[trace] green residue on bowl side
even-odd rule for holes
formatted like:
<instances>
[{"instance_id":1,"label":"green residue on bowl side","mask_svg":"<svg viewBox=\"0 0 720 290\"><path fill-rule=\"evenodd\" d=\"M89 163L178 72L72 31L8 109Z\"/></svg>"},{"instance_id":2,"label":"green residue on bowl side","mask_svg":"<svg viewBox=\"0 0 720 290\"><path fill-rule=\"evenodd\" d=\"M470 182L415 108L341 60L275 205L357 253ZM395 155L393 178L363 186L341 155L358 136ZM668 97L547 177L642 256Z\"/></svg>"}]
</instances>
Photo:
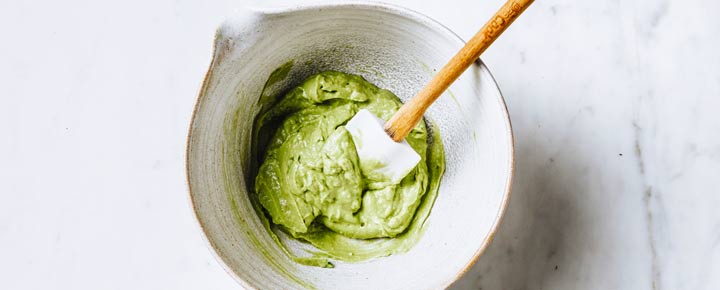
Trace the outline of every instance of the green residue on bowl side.
<instances>
[{"instance_id":1,"label":"green residue on bowl side","mask_svg":"<svg viewBox=\"0 0 720 290\"><path fill-rule=\"evenodd\" d=\"M366 75L373 75L378 78L386 78L386 77L383 73L378 70L371 67L360 67L356 70L360 73Z\"/></svg>"},{"instance_id":2,"label":"green residue on bowl side","mask_svg":"<svg viewBox=\"0 0 720 290\"><path fill-rule=\"evenodd\" d=\"M280 95L274 94L267 94L268 89L277 83L281 82L286 78L293 67L295 61L290 60L274 70L269 76L263 87L260 98L258 100L258 104L263 108L276 102L276 98Z\"/></svg>"},{"instance_id":3,"label":"green residue on bowl side","mask_svg":"<svg viewBox=\"0 0 720 290\"><path fill-rule=\"evenodd\" d=\"M247 195L251 201L253 207L256 213L262 210L258 202L254 198L254 194L248 193L247 188L241 188L240 181L242 177L238 169L252 166L244 163L243 157L247 155L244 150L251 149L249 142L252 138L242 138L239 117L244 108L240 108L236 111L229 115L225 118L224 133L224 141L222 145L222 157L221 162L222 174L227 200L230 206L234 218L240 227L240 232L245 232L251 245L257 249L273 270L307 289L315 289L315 287L302 279L291 273L287 265L283 265L278 259L279 257L270 253L269 248L263 244L257 234L262 232L253 229L240 211L238 205L242 195ZM261 215L261 221L267 231L269 231L269 221L265 217ZM282 245L279 240L275 235L270 235L276 243ZM291 255L284 246L280 248L286 255ZM248 144L243 144L243 139L247 139ZM246 178L246 184L252 184L247 182L252 178ZM281 75L287 75L287 72L282 72ZM287 68L287 64L280 68ZM271 85L275 82L267 82Z\"/></svg>"}]
</instances>

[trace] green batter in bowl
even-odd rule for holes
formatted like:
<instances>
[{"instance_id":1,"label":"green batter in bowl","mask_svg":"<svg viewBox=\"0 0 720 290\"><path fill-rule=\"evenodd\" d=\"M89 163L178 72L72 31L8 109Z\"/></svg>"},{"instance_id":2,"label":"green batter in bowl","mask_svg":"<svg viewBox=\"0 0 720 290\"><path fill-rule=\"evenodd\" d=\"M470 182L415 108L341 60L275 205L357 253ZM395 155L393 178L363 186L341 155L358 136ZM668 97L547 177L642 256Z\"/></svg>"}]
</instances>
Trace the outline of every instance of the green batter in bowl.
<instances>
[{"instance_id":1,"label":"green batter in bowl","mask_svg":"<svg viewBox=\"0 0 720 290\"><path fill-rule=\"evenodd\" d=\"M260 156L264 156L255 181L257 199L264 209L260 214L267 213L273 224L280 227L294 237L309 242L322 251L311 257L293 257L297 262L325 267L332 266L324 256L346 261L359 261L406 251L416 242L437 194L439 183L445 164L442 146L437 130L433 130L434 138L429 138L426 123L421 121L405 139L423 160L399 183L393 183L381 176L374 176L361 168L352 138L344 126L360 109L366 109L386 121L398 110L402 103L392 92L377 87L359 76L333 71L326 71L312 76L280 98L270 98L271 104L265 106L255 124L256 133L253 145Z\"/></svg>"}]
</instances>

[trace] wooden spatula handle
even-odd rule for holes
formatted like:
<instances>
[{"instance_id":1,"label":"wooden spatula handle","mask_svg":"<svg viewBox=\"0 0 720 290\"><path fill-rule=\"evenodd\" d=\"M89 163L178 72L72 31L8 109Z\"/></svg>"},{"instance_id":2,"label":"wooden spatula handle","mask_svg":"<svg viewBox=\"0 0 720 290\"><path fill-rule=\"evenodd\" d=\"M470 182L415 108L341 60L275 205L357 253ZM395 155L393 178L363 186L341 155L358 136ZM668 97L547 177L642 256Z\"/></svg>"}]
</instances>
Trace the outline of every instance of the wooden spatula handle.
<instances>
[{"instance_id":1,"label":"wooden spatula handle","mask_svg":"<svg viewBox=\"0 0 720 290\"><path fill-rule=\"evenodd\" d=\"M437 74L421 91L402 106L385 124L385 130L394 140L398 142L404 139L420 120L427 109L493 42L534 0L508 0L495 14Z\"/></svg>"}]
</instances>

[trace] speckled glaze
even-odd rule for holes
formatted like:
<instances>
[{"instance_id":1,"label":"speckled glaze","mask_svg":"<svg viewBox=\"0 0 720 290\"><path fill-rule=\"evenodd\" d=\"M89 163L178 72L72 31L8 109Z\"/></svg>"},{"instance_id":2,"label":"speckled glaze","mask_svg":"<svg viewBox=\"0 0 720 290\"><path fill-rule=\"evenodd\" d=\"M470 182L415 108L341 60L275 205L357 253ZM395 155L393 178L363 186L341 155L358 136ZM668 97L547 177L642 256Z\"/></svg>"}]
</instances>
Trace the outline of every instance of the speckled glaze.
<instances>
[{"instance_id":1,"label":"speckled glaze","mask_svg":"<svg viewBox=\"0 0 720 290\"><path fill-rule=\"evenodd\" d=\"M513 143L511 126L502 96L487 68L479 60L429 109L426 116L438 125L445 148L447 166L437 199L425 227L425 234L408 253L357 263L336 262L333 269L302 266L290 260L266 231L248 196L252 178L250 143L253 120L259 109L258 101L272 71L292 60L293 64L286 77L268 85L264 95L278 94L298 84L304 78L319 71L336 70L361 75L374 84L393 91L405 101L422 87L430 78L464 43L446 28L418 13L385 4L353 4L307 6L245 13L225 22L217 31L213 59L202 87L190 129L187 151L187 171L192 205L209 244L227 270L243 287L261 289L440 289L448 286L467 270L490 242L504 212L510 191L513 168ZM290 241L290 251L298 253L313 249L305 244Z\"/></svg>"}]
</instances>

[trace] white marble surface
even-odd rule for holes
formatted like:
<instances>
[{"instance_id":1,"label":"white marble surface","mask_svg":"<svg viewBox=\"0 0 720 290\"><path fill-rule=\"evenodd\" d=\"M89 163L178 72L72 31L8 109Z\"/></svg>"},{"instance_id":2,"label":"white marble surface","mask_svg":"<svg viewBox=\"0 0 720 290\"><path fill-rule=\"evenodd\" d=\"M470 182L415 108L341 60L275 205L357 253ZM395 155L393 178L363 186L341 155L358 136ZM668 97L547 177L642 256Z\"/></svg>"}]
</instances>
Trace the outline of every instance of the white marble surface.
<instances>
[{"instance_id":1,"label":"white marble surface","mask_svg":"<svg viewBox=\"0 0 720 290\"><path fill-rule=\"evenodd\" d=\"M515 130L518 166L509 210L495 240L477 264L452 289L720 289L720 53L720 3L712 0L666 1L545 1L537 1L483 57L505 94ZM212 35L217 22L243 5L289 3L293 1L113 1L39 1L7 0L0 1L0 173L0 289L238 289L238 285L217 265L201 238L186 198L183 162L186 129L199 84L209 62ZM403 1L393 1L435 18L468 39L502 1Z\"/></svg>"}]
</instances>

